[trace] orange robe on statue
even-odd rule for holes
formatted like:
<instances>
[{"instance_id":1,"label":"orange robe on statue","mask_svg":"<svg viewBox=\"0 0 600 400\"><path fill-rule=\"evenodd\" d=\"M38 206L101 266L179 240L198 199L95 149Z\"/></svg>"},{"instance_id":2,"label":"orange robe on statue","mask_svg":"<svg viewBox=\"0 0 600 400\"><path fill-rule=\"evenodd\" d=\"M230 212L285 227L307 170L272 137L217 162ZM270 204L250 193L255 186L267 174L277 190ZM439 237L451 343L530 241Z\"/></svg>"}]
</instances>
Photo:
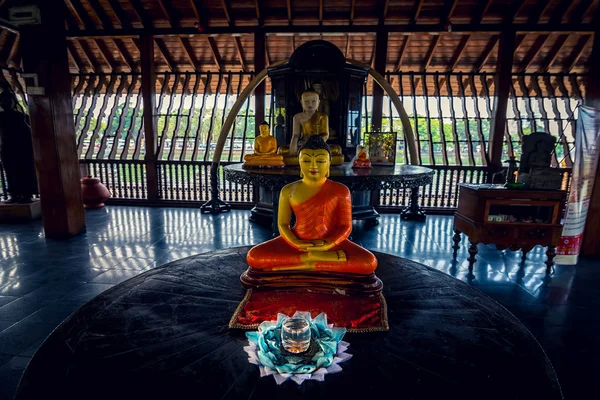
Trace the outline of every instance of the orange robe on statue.
<instances>
[{"instance_id":1,"label":"orange robe on statue","mask_svg":"<svg viewBox=\"0 0 600 400\"><path fill-rule=\"evenodd\" d=\"M346 256L346 262L317 262L315 270L367 275L373 273L377 266L377 260L371 252L355 244L347 239L352 231L352 209L350 193L346 186L332 181L327 180L318 193L303 203L297 205L291 204L292 209L296 217L296 223L292 230L298 239L305 240L315 240L322 239L336 244L330 251L343 250ZM304 253L290 244L284 237L280 236L252 248L247 255L247 263L253 268L268 271L278 267L298 266L303 264L301 257Z\"/></svg>"}]
</instances>

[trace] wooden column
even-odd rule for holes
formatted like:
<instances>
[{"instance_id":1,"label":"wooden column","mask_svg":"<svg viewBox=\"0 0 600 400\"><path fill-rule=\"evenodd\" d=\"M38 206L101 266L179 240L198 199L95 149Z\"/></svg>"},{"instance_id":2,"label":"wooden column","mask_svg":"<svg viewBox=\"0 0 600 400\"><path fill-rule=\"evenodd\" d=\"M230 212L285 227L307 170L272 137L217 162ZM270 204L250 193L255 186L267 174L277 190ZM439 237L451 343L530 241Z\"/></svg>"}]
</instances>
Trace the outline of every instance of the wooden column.
<instances>
[{"instance_id":1,"label":"wooden column","mask_svg":"<svg viewBox=\"0 0 600 400\"><path fill-rule=\"evenodd\" d=\"M156 128L156 107L155 103L156 91L155 85L156 81L154 57L154 40L152 35L145 34L140 37L140 59L142 80L141 81L141 90L143 102L143 115L145 142L145 155L146 175L148 200L153 201L158 200L158 176L156 160L157 141Z\"/></svg>"},{"instance_id":2,"label":"wooden column","mask_svg":"<svg viewBox=\"0 0 600 400\"><path fill-rule=\"evenodd\" d=\"M492 170L488 178L491 179L492 173L496 172L502 168L502 153L503 143L506 127L506 115L512 77L512 70L515 46L515 41L516 35L514 31L507 30L500 35L498 47L498 55L496 69L496 90L492 112L491 129L489 143L489 152L490 166Z\"/></svg>"},{"instance_id":3,"label":"wooden column","mask_svg":"<svg viewBox=\"0 0 600 400\"><path fill-rule=\"evenodd\" d=\"M590 201L581 251L582 256L596 257L600 257L600 247L598 244L598 237L600 237L600 163L596 171L594 187ZM592 53L589 60L587 69L586 96L583 104L596 108L596 126L600 125L600 77L598 73L600 66L600 31L596 31L593 41Z\"/></svg>"},{"instance_id":4,"label":"wooden column","mask_svg":"<svg viewBox=\"0 0 600 400\"><path fill-rule=\"evenodd\" d=\"M383 76L385 76L388 40L388 33L380 31L376 35L374 69ZM383 89L373 80L373 88L372 92L373 96L373 105L371 122L374 129L381 129L383 114L382 110L383 106ZM368 132L372 127L367 127Z\"/></svg>"},{"instance_id":5,"label":"wooden column","mask_svg":"<svg viewBox=\"0 0 600 400\"><path fill-rule=\"evenodd\" d=\"M45 234L49 238L67 238L85 232L85 216L82 203L80 177L73 117L70 77L68 63L66 34L64 24L66 8L63 0L36 0L41 14L41 23L37 25L21 25L21 49L25 74L36 74L38 80L37 87L43 88L43 93L30 91L28 100L31 122L34 152L38 177ZM34 79L28 79L28 86L35 85Z\"/></svg>"},{"instance_id":6,"label":"wooden column","mask_svg":"<svg viewBox=\"0 0 600 400\"><path fill-rule=\"evenodd\" d=\"M254 53L255 75L262 71L265 67L266 62L265 33L261 31L254 33ZM254 93L255 99L255 129L256 135L258 135L260 123L265 119L265 100L266 82L264 81L259 85L257 86Z\"/></svg>"}]
</instances>

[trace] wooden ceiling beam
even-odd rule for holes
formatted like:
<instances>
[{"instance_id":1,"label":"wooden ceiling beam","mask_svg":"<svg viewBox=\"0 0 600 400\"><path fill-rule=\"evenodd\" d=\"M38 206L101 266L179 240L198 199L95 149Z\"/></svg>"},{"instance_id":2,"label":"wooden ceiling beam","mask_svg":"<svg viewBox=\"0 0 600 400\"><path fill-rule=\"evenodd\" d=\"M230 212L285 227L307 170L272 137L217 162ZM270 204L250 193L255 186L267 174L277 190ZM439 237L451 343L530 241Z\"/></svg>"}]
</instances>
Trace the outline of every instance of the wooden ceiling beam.
<instances>
[{"instance_id":1,"label":"wooden ceiling beam","mask_svg":"<svg viewBox=\"0 0 600 400\"><path fill-rule=\"evenodd\" d=\"M236 51L238 55L241 67L243 72L248 72L248 71L244 57L243 51L243 47L241 43L241 41L239 37L234 37L234 44L235 42Z\"/></svg>"},{"instance_id":2,"label":"wooden ceiling beam","mask_svg":"<svg viewBox=\"0 0 600 400\"><path fill-rule=\"evenodd\" d=\"M206 35L206 39L209 45L209 48L213 59L219 71L223 70L223 66L221 58L215 41L213 37L207 36Z\"/></svg>"},{"instance_id":3,"label":"wooden ceiling beam","mask_svg":"<svg viewBox=\"0 0 600 400\"><path fill-rule=\"evenodd\" d=\"M555 62L557 57L565 43L568 39L569 35L560 35L555 42L544 59L543 63L538 70L538 72L543 72L543 73L547 72Z\"/></svg>"},{"instance_id":4,"label":"wooden ceiling beam","mask_svg":"<svg viewBox=\"0 0 600 400\"><path fill-rule=\"evenodd\" d=\"M447 70L451 72L455 70L462 55L464 51L470 40L471 36L469 35L464 35L461 39L453 55Z\"/></svg>"},{"instance_id":5,"label":"wooden ceiling beam","mask_svg":"<svg viewBox=\"0 0 600 400\"><path fill-rule=\"evenodd\" d=\"M256 15L258 23L258 26L261 27L264 25L264 19L263 15L261 11L260 2L260 0L254 0Z\"/></svg>"},{"instance_id":6,"label":"wooden ceiling beam","mask_svg":"<svg viewBox=\"0 0 600 400\"><path fill-rule=\"evenodd\" d=\"M291 25L292 23L292 13L291 4L291 0L286 0L287 14L288 20L288 24Z\"/></svg>"},{"instance_id":7,"label":"wooden ceiling beam","mask_svg":"<svg viewBox=\"0 0 600 400\"><path fill-rule=\"evenodd\" d=\"M67 9L64 15L65 15L65 20L68 26L69 31L70 30L79 30L80 28L77 22L75 17L74 17L70 8L66 7Z\"/></svg>"},{"instance_id":8,"label":"wooden ceiling beam","mask_svg":"<svg viewBox=\"0 0 600 400\"><path fill-rule=\"evenodd\" d=\"M230 6L228 1L226 0L221 0L222 7L225 14L226 19L228 23L228 25L232 26L234 23L232 14Z\"/></svg>"},{"instance_id":9,"label":"wooden ceiling beam","mask_svg":"<svg viewBox=\"0 0 600 400\"><path fill-rule=\"evenodd\" d=\"M176 70L174 63L171 60L170 55L167 48L162 40L158 38L154 38L154 41L158 49L161 56L167 65L167 66L171 72L175 72Z\"/></svg>"},{"instance_id":10,"label":"wooden ceiling beam","mask_svg":"<svg viewBox=\"0 0 600 400\"><path fill-rule=\"evenodd\" d=\"M319 25L322 25L323 23L324 7L323 0L319 0Z\"/></svg>"},{"instance_id":11,"label":"wooden ceiling beam","mask_svg":"<svg viewBox=\"0 0 600 400\"><path fill-rule=\"evenodd\" d=\"M121 58L130 70L131 72L135 72L136 70L136 64L127 50L127 49L122 41L118 39L111 39L113 44L117 49Z\"/></svg>"},{"instance_id":12,"label":"wooden ceiling beam","mask_svg":"<svg viewBox=\"0 0 600 400\"><path fill-rule=\"evenodd\" d=\"M593 4L594 0L582 0L572 12L571 15L569 22L572 23L581 23L584 17L587 13L591 5Z\"/></svg>"},{"instance_id":13,"label":"wooden ceiling beam","mask_svg":"<svg viewBox=\"0 0 600 400\"><path fill-rule=\"evenodd\" d=\"M493 36L487 44L482 53L482 54L478 60L475 64L475 72L480 72L483 67L489 58L493 50L496 46L498 42L499 38L499 36Z\"/></svg>"},{"instance_id":14,"label":"wooden ceiling beam","mask_svg":"<svg viewBox=\"0 0 600 400\"><path fill-rule=\"evenodd\" d=\"M171 27L175 27L177 25L174 19L173 20L173 15L172 11L169 6L165 4L163 0L155 0L158 4L167 20L167 21Z\"/></svg>"},{"instance_id":15,"label":"wooden ceiling beam","mask_svg":"<svg viewBox=\"0 0 600 400\"><path fill-rule=\"evenodd\" d=\"M118 0L108 0L108 4L112 11L115 15L118 21L122 28L127 29L132 27L129 16L125 13L120 4Z\"/></svg>"},{"instance_id":16,"label":"wooden ceiling beam","mask_svg":"<svg viewBox=\"0 0 600 400\"><path fill-rule=\"evenodd\" d=\"M441 37L441 35L435 35L431 45L425 58L424 67L423 65L422 71L425 72L429 66L432 60L435 51L440 41Z\"/></svg>"},{"instance_id":17,"label":"wooden ceiling beam","mask_svg":"<svg viewBox=\"0 0 600 400\"><path fill-rule=\"evenodd\" d=\"M89 65L93 73L100 72L100 68L99 67L96 63L92 55L91 57L91 52L88 45L85 41L75 41L72 43L77 43L80 47L82 51L84 58Z\"/></svg>"},{"instance_id":18,"label":"wooden ceiling beam","mask_svg":"<svg viewBox=\"0 0 600 400\"><path fill-rule=\"evenodd\" d=\"M141 34L144 29L149 29L153 27L152 19L150 17L148 13L144 8L141 0L130 0L131 5L138 16L143 27Z\"/></svg>"},{"instance_id":19,"label":"wooden ceiling beam","mask_svg":"<svg viewBox=\"0 0 600 400\"><path fill-rule=\"evenodd\" d=\"M414 7L412 15L410 20L410 24L416 24L417 20L422 8L424 1L425 0L418 0Z\"/></svg>"},{"instance_id":20,"label":"wooden ceiling beam","mask_svg":"<svg viewBox=\"0 0 600 400\"><path fill-rule=\"evenodd\" d=\"M403 43L401 46L399 53L399 59L396 65L395 72L396 72L400 71L403 60L406 53L407 47L409 43L411 37L410 35L406 35Z\"/></svg>"},{"instance_id":21,"label":"wooden ceiling beam","mask_svg":"<svg viewBox=\"0 0 600 400\"><path fill-rule=\"evenodd\" d=\"M110 20L110 19L106 14L104 10L100 4L97 0L87 0L87 1L91 8L103 27L104 28L115 28Z\"/></svg>"},{"instance_id":22,"label":"wooden ceiling beam","mask_svg":"<svg viewBox=\"0 0 600 400\"><path fill-rule=\"evenodd\" d=\"M135 37L144 34L149 34L157 37L182 35L186 36L204 34L216 35L221 34L252 34L258 31L265 34L276 33L313 33L318 34L323 32L324 27L317 25L275 25L265 26L259 29L255 26L237 25L226 27L211 27L200 33L196 28L187 27L141 29L94 29L67 31L67 37L74 38L125 37ZM566 23L557 25L543 24L515 24L508 26L504 24L495 23L493 24L452 24L452 32L461 34L484 33L498 34L510 29L520 33L529 33L550 34L563 33L594 34L596 27L592 24L574 24ZM328 32L343 33L376 33L380 32L397 33L448 33L448 24L384 25L354 25L327 25Z\"/></svg>"},{"instance_id":23,"label":"wooden ceiling beam","mask_svg":"<svg viewBox=\"0 0 600 400\"><path fill-rule=\"evenodd\" d=\"M344 55L345 58L349 58L350 44L350 35L347 34L346 37L346 43Z\"/></svg>"},{"instance_id":24,"label":"wooden ceiling beam","mask_svg":"<svg viewBox=\"0 0 600 400\"><path fill-rule=\"evenodd\" d=\"M264 40L265 48L265 57L266 67L269 67L271 63L270 56L268 48L267 39L268 41L268 36L265 35L265 42Z\"/></svg>"},{"instance_id":25,"label":"wooden ceiling beam","mask_svg":"<svg viewBox=\"0 0 600 400\"><path fill-rule=\"evenodd\" d=\"M105 43L102 39L95 39L94 42L98 48L100 52L100 54L111 70L111 72L116 72L117 68L116 64L112 56Z\"/></svg>"},{"instance_id":26,"label":"wooden ceiling beam","mask_svg":"<svg viewBox=\"0 0 600 400\"><path fill-rule=\"evenodd\" d=\"M198 4L197 0L190 0L190 5L194 13L196 20L198 24L198 28L201 32L202 31L207 27L207 22L205 17L204 15L206 14L199 12L202 8L200 4Z\"/></svg>"},{"instance_id":27,"label":"wooden ceiling beam","mask_svg":"<svg viewBox=\"0 0 600 400\"><path fill-rule=\"evenodd\" d=\"M356 0L352 0L351 3L351 7L349 19L349 25L352 26L354 22L355 14L355 6Z\"/></svg>"},{"instance_id":28,"label":"wooden ceiling beam","mask_svg":"<svg viewBox=\"0 0 600 400\"><path fill-rule=\"evenodd\" d=\"M548 35L539 35L534 42L531 48L527 53L524 58L519 68L521 72L526 72L529 68L541 50L545 45L550 36Z\"/></svg>"},{"instance_id":29,"label":"wooden ceiling beam","mask_svg":"<svg viewBox=\"0 0 600 400\"><path fill-rule=\"evenodd\" d=\"M83 69L81 61L78 56L75 55L72 51L69 46L69 44L67 44L67 52L68 56L75 66L78 72L78 73L82 73Z\"/></svg>"},{"instance_id":30,"label":"wooden ceiling beam","mask_svg":"<svg viewBox=\"0 0 600 400\"><path fill-rule=\"evenodd\" d=\"M384 0L384 2L382 5L382 9L380 13L379 20L379 25L384 25L388 10L389 6L389 0Z\"/></svg>"},{"instance_id":31,"label":"wooden ceiling beam","mask_svg":"<svg viewBox=\"0 0 600 400\"><path fill-rule=\"evenodd\" d=\"M447 32L448 23L449 24L450 23L450 19L456 7L458 0L445 0L444 3L444 9L443 14L445 19L442 19L441 24ZM454 25L452 28L454 32L455 30Z\"/></svg>"},{"instance_id":32,"label":"wooden ceiling beam","mask_svg":"<svg viewBox=\"0 0 600 400\"><path fill-rule=\"evenodd\" d=\"M95 28L95 24L91 20L89 15L82 5L80 0L64 0L69 3L76 16L81 22L85 29L90 29Z\"/></svg>"},{"instance_id":33,"label":"wooden ceiling beam","mask_svg":"<svg viewBox=\"0 0 600 400\"><path fill-rule=\"evenodd\" d=\"M193 54L194 54L193 49L189 42L189 39L187 38L178 37L178 40L181 45L188 60L193 69L193 70L197 71L198 69L198 64Z\"/></svg>"},{"instance_id":34,"label":"wooden ceiling beam","mask_svg":"<svg viewBox=\"0 0 600 400\"><path fill-rule=\"evenodd\" d=\"M506 19L508 23L512 24L517 16L521 11L524 5L526 4L527 0L518 0L508 9L510 10Z\"/></svg>"},{"instance_id":35,"label":"wooden ceiling beam","mask_svg":"<svg viewBox=\"0 0 600 400\"><path fill-rule=\"evenodd\" d=\"M593 42L593 35L582 35L576 45L568 60L565 65L568 67L565 71L569 72L573 69L581 57L586 47Z\"/></svg>"},{"instance_id":36,"label":"wooden ceiling beam","mask_svg":"<svg viewBox=\"0 0 600 400\"><path fill-rule=\"evenodd\" d=\"M473 23L481 23L485 14L489 9L493 1L494 0L488 0L484 2L483 1L473 18Z\"/></svg>"},{"instance_id":37,"label":"wooden ceiling beam","mask_svg":"<svg viewBox=\"0 0 600 400\"><path fill-rule=\"evenodd\" d=\"M549 22L551 24L560 24L564 16L568 14L570 9L575 3L571 0L561 0L558 4L553 10Z\"/></svg>"},{"instance_id":38,"label":"wooden ceiling beam","mask_svg":"<svg viewBox=\"0 0 600 400\"><path fill-rule=\"evenodd\" d=\"M544 6L542 7L538 7L534 8L534 11L530 13L529 22L532 23L537 23L539 24L542 17L549 7L553 2L552 0L547 0Z\"/></svg>"}]
</instances>

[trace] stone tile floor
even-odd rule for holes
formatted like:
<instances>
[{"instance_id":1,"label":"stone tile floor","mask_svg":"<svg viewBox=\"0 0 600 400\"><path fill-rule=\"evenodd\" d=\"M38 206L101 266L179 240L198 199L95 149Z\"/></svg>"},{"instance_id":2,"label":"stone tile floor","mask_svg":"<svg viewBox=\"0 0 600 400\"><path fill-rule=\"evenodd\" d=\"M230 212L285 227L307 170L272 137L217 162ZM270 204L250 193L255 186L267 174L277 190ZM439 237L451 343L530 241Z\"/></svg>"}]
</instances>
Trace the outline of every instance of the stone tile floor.
<instances>
[{"instance_id":1,"label":"stone tile floor","mask_svg":"<svg viewBox=\"0 0 600 400\"><path fill-rule=\"evenodd\" d=\"M217 216L203 215L198 209L130 207L111 206L103 209L87 211L87 233L65 241L45 239L41 221L16 225L0 225L0 399L11 399L23 370L38 347L57 325L75 310L101 292L144 271L177 259L216 249L256 244L271 238L270 229L248 222L248 211L237 210ZM353 240L369 249L401 256L426 264L477 287L505 306L528 327L547 352L555 367L567 398L583 398L600 372L600 343L596 339L600 323L600 314L596 310L600 302L600 261L582 260L576 267L558 266L550 277L545 274L544 249L538 246L529 254L525 265L520 265L521 252L499 251L492 246L480 246L473 274L469 273L464 239L456 260L452 256L452 216L429 216L425 223L401 221L398 215L382 215L378 227L368 228L359 222L354 225Z\"/></svg>"}]
</instances>

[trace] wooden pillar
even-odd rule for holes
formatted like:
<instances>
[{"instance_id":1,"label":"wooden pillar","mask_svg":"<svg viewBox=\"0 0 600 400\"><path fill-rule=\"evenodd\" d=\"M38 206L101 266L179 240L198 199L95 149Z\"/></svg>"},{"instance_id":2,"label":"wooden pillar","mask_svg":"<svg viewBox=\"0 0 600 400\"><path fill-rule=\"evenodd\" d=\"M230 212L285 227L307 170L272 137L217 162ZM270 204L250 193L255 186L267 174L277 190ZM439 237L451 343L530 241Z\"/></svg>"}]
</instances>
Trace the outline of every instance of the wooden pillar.
<instances>
[{"instance_id":1,"label":"wooden pillar","mask_svg":"<svg viewBox=\"0 0 600 400\"><path fill-rule=\"evenodd\" d=\"M498 55L496 69L496 93L492 112L491 129L489 143L489 152L490 166L492 170L488 179L491 179L491 175L502 168L502 153L503 143L506 127L506 115L512 78L512 70L515 46L515 41L516 35L514 31L507 30L500 35L498 49Z\"/></svg>"},{"instance_id":2,"label":"wooden pillar","mask_svg":"<svg viewBox=\"0 0 600 400\"><path fill-rule=\"evenodd\" d=\"M66 8L63 0L38 0L34 3L40 8L41 24L21 25L21 47L24 74L37 74L37 86L34 78L27 78L27 87L38 86L38 90L30 89L28 99L32 131L33 146L37 169L45 234L48 238L67 238L85 232L85 217L82 201L79 166L77 153L72 104L71 87L68 63L66 34L64 24Z\"/></svg>"},{"instance_id":3,"label":"wooden pillar","mask_svg":"<svg viewBox=\"0 0 600 400\"><path fill-rule=\"evenodd\" d=\"M598 237L600 237L600 163L599 163L594 182L594 187L590 201L581 251L582 256L595 257L600 257L600 247L598 244ZM588 70L586 86L586 97L583 104L596 108L596 126L600 125L600 77L597 72L600 68L600 31L596 31L594 37L593 42L592 53L588 62Z\"/></svg>"},{"instance_id":4,"label":"wooden pillar","mask_svg":"<svg viewBox=\"0 0 600 400\"><path fill-rule=\"evenodd\" d=\"M153 201L158 200L158 176L156 159L157 141L156 129L157 125L155 112L156 108L155 102L156 92L155 86L156 82L154 55L154 40L152 35L145 34L140 37L140 59L142 80L141 81L141 90L143 102L143 115L145 142L145 154L146 176L147 190L148 200Z\"/></svg>"},{"instance_id":5,"label":"wooden pillar","mask_svg":"<svg viewBox=\"0 0 600 400\"><path fill-rule=\"evenodd\" d=\"M264 31L254 32L254 52L255 74L257 74L265 68L266 60L265 35ZM264 81L259 85L257 86L254 92L255 100L255 133L258 135L260 123L265 120L265 102L266 82Z\"/></svg>"},{"instance_id":6,"label":"wooden pillar","mask_svg":"<svg viewBox=\"0 0 600 400\"><path fill-rule=\"evenodd\" d=\"M388 32L379 31L376 35L374 69L383 76L385 76L388 40ZM382 125L383 111L383 89L373 80L373 87L372 91L373 99L372 120L371 118L372 127L376 130L380 130ZM367 127L367 131L371 129L371 127Z\"/></svg>"}]
</instances>

